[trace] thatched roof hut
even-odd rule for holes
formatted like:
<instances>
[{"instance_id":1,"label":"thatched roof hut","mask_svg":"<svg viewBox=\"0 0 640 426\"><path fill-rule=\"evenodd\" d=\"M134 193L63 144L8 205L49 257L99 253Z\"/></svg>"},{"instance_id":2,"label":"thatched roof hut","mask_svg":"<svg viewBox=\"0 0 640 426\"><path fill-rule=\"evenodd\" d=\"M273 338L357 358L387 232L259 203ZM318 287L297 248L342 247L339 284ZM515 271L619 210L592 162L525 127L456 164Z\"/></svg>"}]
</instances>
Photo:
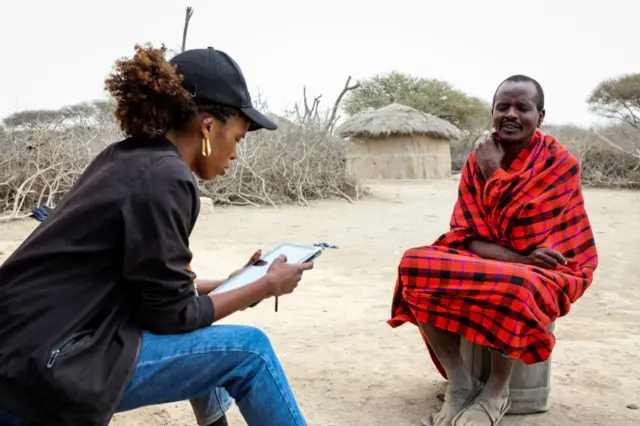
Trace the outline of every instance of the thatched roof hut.
<instances>
[{"instance_id":1,"label":"thatched roof hut","mask_svg":"<svg viewBox=\"0 0 640 426\"><path fill-rule=\"evenodd\" d=\"M445 140L459 139L460 135L459 129L447 121L433 115L419 111L408 106L395 103L375 110L355 116L344 123L337 130L341 137L369 138L387 137L392 136L424 135Z\"/></svg>"},{"instance_id":2,"label":"thatched roof hut","mask_svg":"<svg viewBox=\"0 0 640 426\"><path fill-rule=\"evenodd\" d=\"M451 164L450 141L461 137L460 130L447 121L404 105L392 104L376 110L355 116L338 127L337 132L341 137L348 137L351 141L347 156L347 166L351 172L361 179L445 179L451 175Z\"/></svg>"}]
</instances>

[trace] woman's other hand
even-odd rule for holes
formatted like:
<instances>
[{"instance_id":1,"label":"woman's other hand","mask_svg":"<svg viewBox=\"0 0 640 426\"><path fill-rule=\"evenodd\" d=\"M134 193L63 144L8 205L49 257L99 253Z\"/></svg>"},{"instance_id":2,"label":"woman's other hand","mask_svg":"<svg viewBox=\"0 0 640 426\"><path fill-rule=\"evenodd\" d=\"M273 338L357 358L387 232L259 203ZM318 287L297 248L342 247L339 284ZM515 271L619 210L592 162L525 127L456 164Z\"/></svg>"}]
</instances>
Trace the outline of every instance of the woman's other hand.
<instances>
[{"instance_id":1,"label":"woman's other hand","mask_svg":"<svg viewBox=\"0 0 640 426\"><path fill-rule=\"evenodd\" d=\"M261 258L262 254L262 250L260 249L253 254L245 265L231 273L228 278L228 279L232 278L237 275L241 272L247 267L258 261Z\"/></svg>"},{"instance_id":2,"label":"woman's other hand","mask_svg":"<svg viewBox=\"0 0 640 426\"><path fill-rule=\"evenodd\" d=\"M273 261L266 276L269 288L269 296L279 296L292 293L294 291L302 277L304 271L310 270L314 266L312 262L297 264L292 264L286 263L286 256L282 255Z\"/></svg>"},{"instance_id":3,"label":"woman's other hand","mask_svg":"<svg viewBox=\"0 0 640 426\"><path fill-rule=\"evenodd\" d=\"M295 264L287 264L285 256L279 256L271 265L266 275L251 284L226 292L210 296L214 305L214 315L213 322L217 321L235 312L256 304L265 299L270 297L283 295L292 293L297 286L302 277L303 272L313 268L313 263Z\"/></svg>"}]
</instances>

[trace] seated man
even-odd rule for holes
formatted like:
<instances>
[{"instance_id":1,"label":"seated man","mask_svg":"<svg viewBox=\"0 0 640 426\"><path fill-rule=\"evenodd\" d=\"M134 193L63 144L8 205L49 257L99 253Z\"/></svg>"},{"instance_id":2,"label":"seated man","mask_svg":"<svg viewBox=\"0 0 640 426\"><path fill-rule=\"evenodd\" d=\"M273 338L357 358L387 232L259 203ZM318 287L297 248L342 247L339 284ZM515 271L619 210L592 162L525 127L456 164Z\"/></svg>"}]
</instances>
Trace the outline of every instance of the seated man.
<instances>
[{"instance_id":1,"label":"seated man","mask_svg":"<svg viewBox=\"0 0 640 426\"><path fill-rule=\"evenodd\" d=\"M594 238L585 209L580 183L580 167L577 159L560 142L538 130L545 115L543 90L536 81L526 76L511 76L499 86L494 96L492 108L494 132L469 157L464 167L449 232L441 236L433 245L408 250L401 260L389 325L395 328L408 321L419 326L433 361L448 383L444 404L440 411L423 419L423 424L438 426L496 426L510 406L509 385L514 359L530 364L548 359L556 341L547 328L554 320L567 314L571 306L590 286L598 261ZM460 337L491 349L492 371L486 384L477 383L463 364L460 352Z\"/></svg>"}]
</instances>

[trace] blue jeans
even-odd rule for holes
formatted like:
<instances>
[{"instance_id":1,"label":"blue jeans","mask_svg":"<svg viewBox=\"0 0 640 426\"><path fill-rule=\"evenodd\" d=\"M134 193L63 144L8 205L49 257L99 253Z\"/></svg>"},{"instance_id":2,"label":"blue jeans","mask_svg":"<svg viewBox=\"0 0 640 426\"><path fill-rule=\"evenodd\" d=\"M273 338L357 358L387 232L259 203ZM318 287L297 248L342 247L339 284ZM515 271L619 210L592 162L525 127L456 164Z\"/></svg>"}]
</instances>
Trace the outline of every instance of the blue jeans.
<instances>
[{"instance_id":1,"label":"blue jeans","mask_svg":"<svg viewBox=\"0 0 640 426\"><path fill-rule=\"evenodd\" d=\"M121 412L145 406L186 400L190 400L199 425L206 425L220 418L231 405L234 398L248 426L301 426L306 424L277 357L266 335L256 328L243 326L215 325L191 333L176 335L156 335L144 332L139 360L134 373L126 389L117 411ZM21 426L27 424L17 419L11 419L7 413L5 418L0 410L0 425Z\"/></svg>"}]
</instances>

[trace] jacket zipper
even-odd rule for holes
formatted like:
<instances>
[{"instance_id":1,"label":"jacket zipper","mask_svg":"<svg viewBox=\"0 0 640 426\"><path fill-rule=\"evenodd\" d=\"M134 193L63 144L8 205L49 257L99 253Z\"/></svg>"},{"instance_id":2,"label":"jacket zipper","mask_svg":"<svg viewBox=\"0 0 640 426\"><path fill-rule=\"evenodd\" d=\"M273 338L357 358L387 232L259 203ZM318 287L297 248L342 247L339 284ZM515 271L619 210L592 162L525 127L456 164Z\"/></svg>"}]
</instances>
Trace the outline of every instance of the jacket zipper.
<instances>
[{"instance_id":1,"label":"jacket zipper","mask_svg":"<svg viewBox=\"0 0 640 426\"><path fill-rule=\"evenodd\" d=\"M53 367L57 358L57 357L60 353L61 352L60 349L56 349L51 352L51 353L47 363L46 366L49 369Z\"/></svg>"},{"instance_id":2,"label":"jacket zipper","mask_svg":"<svg viewBox=\"0 0 640 426\"><path fill-rule=\"evenodd\" d=\"M94 332L94 330L87 330L87 331L76 333L74 333L70 336L66 338L63 342L59 344L57 348L52 350L48 359L46 366L49 370L54 366L57 359L60 355L65 353L66 346L71 343L75 339L79 339L74 343L78 343L85 336L89 334Z\"/></svg>"}]
</instances>

